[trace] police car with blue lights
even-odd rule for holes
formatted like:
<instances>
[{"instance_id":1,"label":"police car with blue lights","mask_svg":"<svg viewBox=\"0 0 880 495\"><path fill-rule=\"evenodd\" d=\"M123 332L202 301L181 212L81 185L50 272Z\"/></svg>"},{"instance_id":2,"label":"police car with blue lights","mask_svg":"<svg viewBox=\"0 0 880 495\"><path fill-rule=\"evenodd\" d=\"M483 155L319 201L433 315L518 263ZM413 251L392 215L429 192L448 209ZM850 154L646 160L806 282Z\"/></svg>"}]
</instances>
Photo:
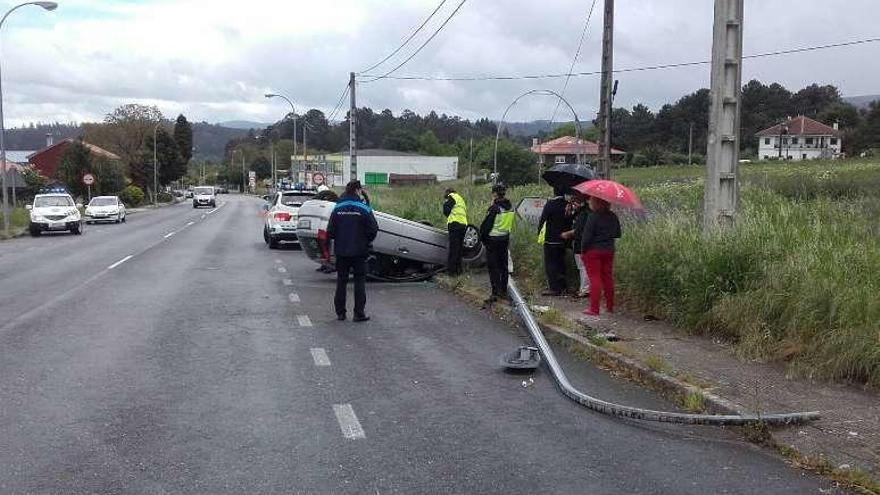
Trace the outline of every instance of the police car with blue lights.
<instances>
[{"instance_id":1,"label":"police car with blue lights","mask_svg":"<svg viewBox=\"0 0 880 495\"><path fill-rule=\"evenodd\" d=\"M76 235L81 235L83 231L83 222L80 210L83 206L75 202L70 194L63 188L45 189L35 196L32 204L26 206L30 214L29 231L32 236L36 237L45 232L67 231Z\"/></svg>"}]
</instances>

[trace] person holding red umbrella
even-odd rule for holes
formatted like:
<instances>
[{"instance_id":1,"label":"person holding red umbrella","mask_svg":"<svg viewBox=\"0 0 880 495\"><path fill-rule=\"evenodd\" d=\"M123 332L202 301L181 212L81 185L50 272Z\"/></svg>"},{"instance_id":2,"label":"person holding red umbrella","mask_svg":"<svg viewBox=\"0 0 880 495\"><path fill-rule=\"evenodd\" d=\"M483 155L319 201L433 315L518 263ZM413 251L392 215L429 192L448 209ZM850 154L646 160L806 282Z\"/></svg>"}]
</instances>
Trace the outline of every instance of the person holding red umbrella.
<instances>
[{"instance_id":1,"label":"person holding red umbrella","mask_svg":"<svg viewBox=\"0 0 880 495\"><path fill-rule=\"evenodd\" d=\"M616 239L621 238L621 229L618 217L610 208L611 204L637 209L641 209L642 205L637 196L628 188L616 182L607 180L592 180L576 185L575 190L590 197L589 206L593 213L589 216L584 226L581 241L582 259L587 268L587 272L590 283L590 305L583 313L589 317L598 317L603 292L605 296L606 311L614 313L615 295L613 269Z\"/></svg>"}]
</instances>

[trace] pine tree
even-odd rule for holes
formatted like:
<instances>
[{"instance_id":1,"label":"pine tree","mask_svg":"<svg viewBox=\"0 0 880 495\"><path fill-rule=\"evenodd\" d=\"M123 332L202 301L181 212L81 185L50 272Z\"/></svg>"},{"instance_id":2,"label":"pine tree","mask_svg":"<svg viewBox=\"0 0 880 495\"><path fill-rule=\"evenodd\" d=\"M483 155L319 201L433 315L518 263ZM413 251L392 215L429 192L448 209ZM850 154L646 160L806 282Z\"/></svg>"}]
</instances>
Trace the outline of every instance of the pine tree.
<instances>
[{"instance_id":1,"label":"pine tree","mask_svg":"<svg viewBox=\"0 0 880 495\"><path fill-rule=\"evenodd\" d=\"M185 116L181 114L177 118L174 126L173 135L182 159L182 167L184 170L192 158L193 142L193 132L191 124L187 120Z\"/></svg>"}]
</instances>

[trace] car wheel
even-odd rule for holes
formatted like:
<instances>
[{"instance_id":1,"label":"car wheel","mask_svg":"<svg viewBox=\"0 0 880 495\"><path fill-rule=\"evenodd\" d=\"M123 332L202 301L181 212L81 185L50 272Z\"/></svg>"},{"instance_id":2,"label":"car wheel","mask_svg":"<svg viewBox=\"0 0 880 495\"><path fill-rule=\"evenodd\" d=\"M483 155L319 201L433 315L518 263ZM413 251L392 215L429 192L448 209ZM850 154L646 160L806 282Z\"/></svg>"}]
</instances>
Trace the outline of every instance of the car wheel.
<instances>
[{"instance_id":1,"label":"car wheel","mask_svg":"<svg viewBox=\"0 0 880 495\"><path fill-rule=\"evenodd\" d=\"M270 249L278 249L279 247L279 240L275 239L270 236L269 240L268 245Z\"/></svg>"},{"instance_id":2,"label":"car wheel","mask_svg":"<svg viewBox=\"0 0 880 495\"><path fill-rule=\"evenodd\" d=\"M268 231L268 230L264 225L263 236L264 242L268 244L270 241L270 237Z\"/></svg>"},{"instance_id":3,"label":"car wheel","mask_svg":"<svg viewBox=\"0 0 880 495\"><path fill-rule=\"evenodd\" d=\"M126 217L127 216L123 215L121 221L123 223L127 222L126 221Z\"/></svg>"},{"instance_id":4,"label":"car wheel","mask_svg":"<svg viewBox=\"0 0 880 495\"><path fill-rule=\"evenodd\" d=\"M41 235L41 231L38 229L31 228L30 230L29 228L30 235L33 237L38 237Z\"/></svg>"}]
</instances>

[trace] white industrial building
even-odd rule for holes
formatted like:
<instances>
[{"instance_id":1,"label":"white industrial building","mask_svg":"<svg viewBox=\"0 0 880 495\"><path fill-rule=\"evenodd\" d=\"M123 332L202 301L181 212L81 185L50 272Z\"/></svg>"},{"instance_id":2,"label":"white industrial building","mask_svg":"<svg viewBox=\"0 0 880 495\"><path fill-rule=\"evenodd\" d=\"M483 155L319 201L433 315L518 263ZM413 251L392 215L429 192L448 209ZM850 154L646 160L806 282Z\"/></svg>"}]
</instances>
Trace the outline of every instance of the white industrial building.
<instances>
[{"instance_id":1,"label":"white industrial building","mask_svg":"<svg viewBox=\"0 0 880 495\"><path fill-rule=\"evenodd\" d=\"M389 183L392 174L400 176L435 176L437 181L448 181L458 179L458 156L426 156L414 153L382 149L364 149L357 151L357 167L358 179L364 184L376 185ZM334 184L344 184L347 180L351 161L348 152L341 155L342 169L341 177L334 177ZM328 161L336 161L328 155Z\"/></svg>"},{"instance_id":2,"label":"white industrial building","mask_svg":"<svg viewBox=\"0 0 880 495\"><path fill-rule=\"evenodd\" d=\"M836 159L841 156L842 144L840 137L837 122L831 127L804 116L800 116L781 123L757 133L758 141L758 155L760 160L778 159L795 161L817 159Z\"/></svg>"}]
</instances>

